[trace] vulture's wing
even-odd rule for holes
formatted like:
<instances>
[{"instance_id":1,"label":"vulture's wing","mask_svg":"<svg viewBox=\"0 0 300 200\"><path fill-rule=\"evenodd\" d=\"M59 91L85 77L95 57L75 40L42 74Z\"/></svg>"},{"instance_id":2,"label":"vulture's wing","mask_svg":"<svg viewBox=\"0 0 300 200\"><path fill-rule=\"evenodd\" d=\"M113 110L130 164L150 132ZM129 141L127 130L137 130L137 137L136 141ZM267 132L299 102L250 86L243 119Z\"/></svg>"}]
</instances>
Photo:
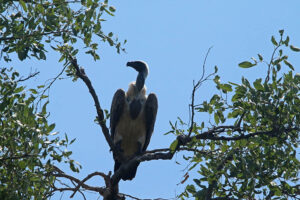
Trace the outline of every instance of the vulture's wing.
<instances>
[{"instance_id":1,"label":"vulture's wing","mask_svg":"<svg viewBox=\"0 0 300 200\"><path fill-rule=\"evenodd\" d=\"M119 121L124 109L125 101L125 94L124 90L120 89L118 89L115 93L112 101L110 113L110 122L111 136L113 140L114 138L115 129Z\"/></svg>"},{"instance_id":2,"label":"vulture's wing","mask_svg":"<svg viewBox=\"0 0 300 200\"><path fill-rule=\"evenodd\" d=\"M158 103L156 95L154 93L150 93L152 94L149 94L145 104L145 110L146 128L146 138L145 143L143 147L142 151L145 151L147 148L149 144L154 128L158 106Z\"/></svg>"}]
</instances>

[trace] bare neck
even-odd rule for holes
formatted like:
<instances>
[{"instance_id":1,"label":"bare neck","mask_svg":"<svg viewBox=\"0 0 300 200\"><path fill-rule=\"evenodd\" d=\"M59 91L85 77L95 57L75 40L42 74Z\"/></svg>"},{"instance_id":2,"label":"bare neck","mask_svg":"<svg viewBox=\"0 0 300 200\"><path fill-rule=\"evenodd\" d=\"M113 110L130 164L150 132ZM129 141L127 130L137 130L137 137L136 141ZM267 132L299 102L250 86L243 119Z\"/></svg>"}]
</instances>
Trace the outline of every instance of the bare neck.
<instances>
[{"instance_id":1,"label":"bare neck","mask_svg":"<svg viewBox=\"0 0 300 200\"><path fill-rule=\"evenodd\" d=\"M127 93L126 91L127 97L129 97L130 99L139 98L145 98L146 94L146 89L145 85L139 92L136 86L136 84L137 83L133 82L129 84L129 87Z\"/></svg>"}]
</instances>

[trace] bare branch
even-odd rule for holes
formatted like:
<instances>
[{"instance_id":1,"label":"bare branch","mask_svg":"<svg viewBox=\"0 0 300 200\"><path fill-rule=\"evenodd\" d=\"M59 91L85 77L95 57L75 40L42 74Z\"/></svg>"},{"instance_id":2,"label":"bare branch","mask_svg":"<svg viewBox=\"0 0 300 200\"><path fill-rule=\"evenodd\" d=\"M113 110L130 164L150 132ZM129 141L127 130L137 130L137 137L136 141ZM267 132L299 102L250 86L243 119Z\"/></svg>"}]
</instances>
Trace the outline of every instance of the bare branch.
<instances>
[{"instance_id":1,"label":"bare branch","mask_svg":"<svg viewBox=\"0 0 300 200\"><path fill-rule=\"evenodd\" d=\"M80 181L80 180L72 176L66 174L58 168L54 166L53 167L55 171L56 172L51 174L54 176L57 177L65 178L71 181L73 181L77 183L79 185L85 189L92 191L98 192L99 194L103 195L106 189L102 187L96 187L85 184L84 181ZM77 191L75 189L77 188L70 188L67 190L75 191L73 192ZM66 190L65 188L64 190Z\"/></svg>"},{"instance_id":2,"label":"bare branch","mask_svg":"<svg viewBox=\"0 0 300 200\"><path fill-rule=\"evenodd\" d=\"M278 136L278 132L284 132L296 130L299 130L299 128L295 127L293 128L286 128L281 130L275 129L273 129L269 131L260 131L252 133L246 134L247 135L242 134L238 136L227 137L223 136L214 136L214 133L221 133L225 131L225 128L218 130L213 131L215 130L208 131L199 135L195 136L196 139L206 139L215 140L234 141L244 139L246 139L257 136L262 135L268 135L274 137ZM232 130L235 131L239 131L239 129L235 129L237 130ZM188 139L189 141L192 139Z\"/></svg>"},{"instance_id":3,"label":"bare branch","mask_svg":"<svg viewBox=\"0 0 300 200\"><path fill-rule=\"evenodd\" d=\"M39 105L39 104L42 100L44 98L42 98L46 91L49 90L54 83L64 72L67 66L64 66L63 68L56 77L55 76L45 89L41 92L40 97L40 98L37 102L36 104ZM47 82L46 80L47 83L50 79L51 80L50 78Z\"/></svg>"},{"instance_id":4,"label":"bare branch","mask_svg":"<svg viewBox=\"0 0 300 200\"><path fill-rule=\"evenodd\" d=\"M17 82L20 82L28 80L34 77L40 73L41 72L35 71L37 72L31 73L25 78L21 77L18 81L17 79Z\"/></svg>"},{"instance_id":5,"label":"bare branch","mask_svg":"<svg viewBox=\"0 0 300 200\"><path fill-rule=\"evenodd\" d=\"M137 200L143 200L136 197L126 194L121 193L121 195L126 196L132 199Z\"/></svg>"},{"instance_id":6,"label":"bare branch","mask_svg":"<svg viewBox=\"0 0 300 200\"><path fill-rule=\"evenodd\" d=\"M109 130L105 124L104 113L100 105L100 103L97 95L93 87L91 82L88 77L87 77L83 68L80 68L77 62L77 59L72 57L73 56L69 55L70 61L71 59L71 64L72 64L76 71L76 75L85 83L89 90L90 94L91 94L94 101L97 113L98 119L99 125L100 123L101 128L106 140L109 145L111 150L117 155L117 150L114 145L109 133Z\"/></svg>"},{"instance_id":7,"label":"bare branch","mask_svg":"<svg viewBox=\"0 0 300 200\"><path fill-rule=\"evenodd\" d=\"M205 71L206 61L210 51L213 48L211 47L210 47L207 52L204 60L203 65L202 73L201 77L195 85L195 82L193 81L192 99L192 101L190 105L191 111L191 122L188 135L189 136L191 135L194 125L194 118L195 112L194 114L195 108L194 102L195 100L195 94L197 90L200 86L210 75L204 79Z\"/></svg>"},{"instance_id":8,"label":"bare branch","mask_svg":"<svg viewBox=\"0 0 300 200\"><path fill-rule=\"evenodd\" d=\"M207 154L213 152L211 151L203 151L193 148L181 147L177 150L180 151L189 151L202 154ZM161 149L157 149L146 151L145 154L153 153L162 152L171 151L171 149L169 148L163 148Z\"/></svg>"},{"instance_id":9,"label":"bare branch","mask_svg":"<svg viewBox=\"0 0 300 200\"><path fill-rule=\"evenodd\" d=\"M73 198L76 193L82 185L82 184L94 176L100 176L104 178L106 181L109 177L108 176L101 172L95 172L88 175L88 176L78 183L78 184L74 190L73 194L69 197L72 198Z\"/></svg>"},{"instance_id":10,"label":"bare branch","mask_svg":"<svg viewBox=\"0 0 300 200\"><path fill-rule=\"evenodd\" d=\"M175 151L171 151L167 148L163 149L159 149L145 152L145 154L138 156L123 164L120 168L112 177L112 182L118 181L122 172L129 168L138 162L138 163L146 161L157 160L169 160L173 158L175 152L182 150L186 150L189 148L183 148L180 146L185 146L195 138L198 140L200 139L217 140L233 141L237 140L246 139L257 136L266 135L273 137L277 137L280 132L283 132L296 130L300 130L298 127L291 128L287 128L282 130L275 129L268 131L262 131L251 133L246 135L242 135L230 137L220 136L215 136L215 134L219 134L230 129L234 131L240 131L236 126L220 126L212 129L201 134L191 137L186 136L182 136L182 135L177 137L178 143L178 147ZM208 153L210 152L200 151L200 153ZM169 152L161 153L165 151Z\"/></svg>"},{"instance_id":11,"label":"bare branch","mask_svg":"<svg viewBox=\"0 0 300 200\"><path fill-rule=\"evenodd\" d=\"M53 79L52 80L44 90L43 91L41 94L41 96L44 95L44 94L53 84L64 72L67 66L64 66L63 68L56 77L52 78ZM50 79L51 80L50 78L47 82L46 80L47 83Z\"/></svg>"}]
</instances>

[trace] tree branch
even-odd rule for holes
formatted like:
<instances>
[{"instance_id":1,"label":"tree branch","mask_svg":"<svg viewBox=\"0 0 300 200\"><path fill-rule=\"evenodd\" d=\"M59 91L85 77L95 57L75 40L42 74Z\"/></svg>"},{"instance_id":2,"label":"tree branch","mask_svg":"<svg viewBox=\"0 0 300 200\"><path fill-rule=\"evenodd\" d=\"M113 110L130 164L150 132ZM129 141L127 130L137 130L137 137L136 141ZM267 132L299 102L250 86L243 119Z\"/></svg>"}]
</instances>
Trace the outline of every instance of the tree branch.
<instances>
[{"instance_id":1,"label":"tree branch","mask_svg":"<svg viewBox=\"0 0 300 200\"><path fill-rule=\"evenodd\" d=\"M195 98L195 94L197 90L201 85L203 82L207 80L210 76L214 74L215 73L210 74L205 78L204 79L205 71L206 61L210 51L213 48L211 47L210 47L207 52L203 63L203 68L201 78L197 81L196 85L193 80L192 100L192 101L190 105L191 111L191 124L189 130L188 136L190 136L193 130L194 124L194 120L195 112L194 114L195 108L194 102Z\"/></svg>"},{"instance_id":2,"label":"tree branch","mask_svg":"<svg viewBox=\"0 0 300 200\"><path fill-rule=\"evenodd\" d=\"M88 175L88 176L78 183L78 184L74 190L73 194L69 197L72 198L73 198L76 193L82 185L82 184L94 176L100 176L104 178L106 180L109 178L108 176L101 172L95 172ZM106 182L108 181L104 181Z\"/></svg>"},{"instance_id":3,"label":"tree branch","mask_svg":"<svg viewBox=\"0 0 300 200\"><path fill-rule=\"evenodd\" d=\"M37 71L33 73L31 73L25 78L21 77L18 81L17 79L17 82L22 82L30 79L34 77L40 73L41 72Z\"/></svg>"},{"instance_id":4,"label":"tree branch","mask_svg":"<svg viewBox=\"0 0 300 200\"><path fill-rule=\"evenodd\" d=\"M272 64L274 59L274 56L277 50L281 45L282 41L282 34L279 42L278 44L279 45L275 47L272 53L272 55L269 63L268 64L268 68L267 75L265 79L265 82L268 82L270 77L271 67Z\"/></svg>"},{"instance_id":5,"label":"tree branch","mask_svg":"<svg viewBox=\"0 0 300 200\"><path fill-rule=\"evenodd\" d=\"M181 147L177 150L180 151L189 151L202 154L207 154L211 152L214 152L212 151L202 151L194 148L182 147ZM146 151L145 154L153 153L162 152L171 151L171 149L169 148L163 148L161 149L157 149Z\"/></svg>"},{"instance_id":6,"label":"tree branch","mask_svg":"<svg viewBox=\"0 0 300 200\"><path fill-rule=\"evenodd\" d=\"M23 39L29 37L44 36L51 35L51 34L55 35L56 34L60 34L64 32L66 33L70 33L70 31L68 30L57 30L59 31L55 31L45 32L41 33L37 31L27 35L26 34L21 36L17 36L5 37L0 37L0 42L4 41L13 40Z\"/></svg>"},{"instance_id":7,"label":"tree branch","mask_svg":"<svg viewBox=\"0 0 300 200\"><path fill-rule=\"evenodd\" d=\"M117 151L111 137L110 138L109 130L106 125L105 122L103 111L100 105L100 103L97 95L95 91L89 78L87 77L83 68L80 68L77 62L77 59L72 57L70 54L69 56L71 63L75 69L76 71L76 75L85 83L89 90L90 94L91 94L94 101L97 113L98 121L101 127L103 133L107 142L109 145L111 150L117 155L118 155Z\"/></svg>"},{"instance_id":8,"label":"tree branch","mask_svg":"<svg viewBox=\"0 0 300 200\"><path fill-rule=\"evenodd\" d=\"M100 187L96 187L88 185L84 183L84 180L80 181L80 180L72 176L66 174L58 168L54 166L53 167L53 168L55 172L56 173L52 173L53 176L58 177L65 178L71 181L72 181L76 182L79 186L84 188L84 189L97 192L102 195L103 195L106 189L107 188ZM99 175L100 172L95 172L87 176L88 179L92 177L88 177L92 175L93 176ZM65 190L70 190L76 192L79 188L77 189L78 185L76 188L62 189Z\"/></svg>"},{"instance_id":9,"label":"tree branch","mask_svg":"<svg viewBox=\"0 0 300 200\"><path fill-rule=\"evenodd\" d=\"M42 101L43 97L43 96L48 89L49 91L51 87L54 83L64 72L67 66L64 66L62 70L60 71L56 77L52 78L52 81L48 84L46 88L42 91L40 95L40 99L38 100L37 105ZM47 82L51 80L51 79L49 79L45 82L45 86ZM49 95L49 92L48 93Z\"/></svg>"}]
</instances>

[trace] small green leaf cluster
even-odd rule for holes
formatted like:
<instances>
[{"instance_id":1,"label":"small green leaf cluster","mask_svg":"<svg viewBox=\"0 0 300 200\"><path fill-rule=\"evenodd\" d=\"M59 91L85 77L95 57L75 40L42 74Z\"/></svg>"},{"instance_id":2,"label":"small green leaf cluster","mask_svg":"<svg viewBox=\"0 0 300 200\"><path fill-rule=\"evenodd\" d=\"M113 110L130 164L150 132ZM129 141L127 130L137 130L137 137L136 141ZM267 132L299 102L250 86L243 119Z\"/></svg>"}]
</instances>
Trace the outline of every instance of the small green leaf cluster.
<instances>
[{"instance_id":1,"label":"small green leaf cluster","mask_svg":"<svg viewBox=\"0 0 300 200\"><path fill-rule=\"evenodd\" d=\"M195 199L209 199L213 197L222 197L230 199L255 199L259 198L280 199L285 199L296 197L299 192L297 185L299 178L300 163L296 156L296 152L299 145L300 121L300 74L292 71L296 68L288 60L288 56L283 54L283 48L289 47L292 51L297 52L299 48L289 44L289 36L283 41L283 30L279 30L281 40L277 41L273 35L271 41L274 46L274 50L270 62L266 63L268 71L265 77L259 77L251 83L246 77L242 78L241 83L221 83L219 76L215 76L214 81L219 92L210 99L195 107L195 111L208 113L213 116L213 121L208 120L212 127L204 127L204 121L194 126L192 133L194 139L202 134L204 139L196 140L189 144L190 148L203 150L207 153L195 152L194 156L184 158L193 164L188 170L197 169L200 178L194 178L194 184L189 184L179 198L184 199L192 195ZM246 61L238 65L243 68L253 67L264 60L262 55L258 54L258 61L252 57L252 62ZM284 74L282 68L285 64L288 68Z\"/></svg>"},{"instance_id":2,"label":"small green leaf cluster","mask_svg":"<svg viewBox=\"0 0 300 200\"><path fill-rule=\"evenodd\" d=\"M103 17L104 13L113 16L116 9L112 6L108 6L108 0L101 2L98 0L77 0L73 1L40 0L22 1L0 1L0 44L2 47L1 54L6 62L11 60L9 55L15 52L20 60L32 57L39 59L45 60L47 51L44 43L48 43L53 46L67 44L72 46L80 40L86 53L92 55L95 60L101 59L97 52L99 43L92 42L96 40L108 42L110 46L115 46L118 52L124 50L117 38L113 38L113 33L105 34L102 29L102 22L106 20ZM79 49L74 49L75 55Z\"/></svg>"},{"instance_id":3,"label":"small green leaf cluster","mask_svg":"<svg viewBox=\"0 0 300 200\"><path fill-rule=\"evenodd\" d=\"M0 175L0 199L45 199L50 193L52 185L56 179L50 174L52 165L59 162L64 162L69 163L70 167L73 171L78 171L78 166L75 165L74 160L70 159L71 152L66 149L67 145L71 144L75 140L69 141L67 135L62 139L57 136L58 132L54 132L55 124L49 124L47 118L49 114L47 111L47 103L44 104L38 112L35 105L37 89L32 89L26 90L25 86L21 86L17 78L20 74L4 68L0 70Z\"/></svg>"}]
</instances>

